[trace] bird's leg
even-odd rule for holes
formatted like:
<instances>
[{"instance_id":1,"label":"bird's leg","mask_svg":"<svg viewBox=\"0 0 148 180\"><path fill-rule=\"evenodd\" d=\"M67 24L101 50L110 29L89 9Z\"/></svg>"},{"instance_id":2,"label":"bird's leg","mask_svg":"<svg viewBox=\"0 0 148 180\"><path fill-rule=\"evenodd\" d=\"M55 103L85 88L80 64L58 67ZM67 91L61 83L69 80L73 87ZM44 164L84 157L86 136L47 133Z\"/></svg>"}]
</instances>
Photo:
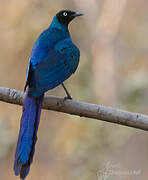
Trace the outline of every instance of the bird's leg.
<instances>
[{"instance_id":1,"label":"bird's leg","mask_svg":"<svg viewBox=\"0 0 148 180\"><path fill-rule=\"evenodd\" d=\"M64 88L65 91L67 96L63 98L65 99L64 100L68 99L72 99L71 95L70 94L66 88L64 84L65 83L61 83L63 88Z\"/></svg>"}]
</instances>

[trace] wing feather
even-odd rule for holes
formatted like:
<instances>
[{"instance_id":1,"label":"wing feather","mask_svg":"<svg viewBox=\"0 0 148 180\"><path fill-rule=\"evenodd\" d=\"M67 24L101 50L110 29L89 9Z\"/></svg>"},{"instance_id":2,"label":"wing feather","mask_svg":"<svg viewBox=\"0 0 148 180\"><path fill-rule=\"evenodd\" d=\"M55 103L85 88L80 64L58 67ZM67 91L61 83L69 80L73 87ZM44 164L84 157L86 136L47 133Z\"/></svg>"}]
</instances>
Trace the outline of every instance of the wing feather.
<instances>
[{"instance_id":1,"label":"wing feather","mask_svg":"<svg viewBox=\"0 0 148 180\"><path fill-rule=\"evenodd\" d=\"M72 42L72 41L67 42L63 41L65 42L60 42L63 44L58 44L55 48L50 50L46 56L38 63L32 73L32 81L34 82L30 88L30 92L32 96L38 96L47 91L54 88L59 85L64 81L70 77L75 71L78 65L79 61L79 51L76 47Z\"/></svg>"}]
</instances>

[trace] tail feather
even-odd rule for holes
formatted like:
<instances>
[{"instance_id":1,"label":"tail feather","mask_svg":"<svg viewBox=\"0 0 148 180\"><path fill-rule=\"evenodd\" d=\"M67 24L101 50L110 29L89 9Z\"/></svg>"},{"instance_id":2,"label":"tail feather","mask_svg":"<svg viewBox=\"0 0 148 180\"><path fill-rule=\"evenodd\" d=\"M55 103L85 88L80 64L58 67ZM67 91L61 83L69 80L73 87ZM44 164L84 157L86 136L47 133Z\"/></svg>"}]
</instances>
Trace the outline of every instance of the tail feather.
<instances>
[{"instance_id":1,"label":"tail feather","mask_svg":"<svg viewBox=\"0 0 148 180\"><path fill-rule=\"evenodd\" d=\"M19 175L20 173L20 178L23 179L28 175L30 168L30 164L31 164L33 160L33 156L35 151L35 146L37 139L37 132L40 120L41 108L44 95L42 95L38 97L29 97L28 92L26 95L24 104L23 109L23 113L21 118L21 122L19 135L17 144L15 156L14 169L15 175Z\"/></svg>"}]
</instances>

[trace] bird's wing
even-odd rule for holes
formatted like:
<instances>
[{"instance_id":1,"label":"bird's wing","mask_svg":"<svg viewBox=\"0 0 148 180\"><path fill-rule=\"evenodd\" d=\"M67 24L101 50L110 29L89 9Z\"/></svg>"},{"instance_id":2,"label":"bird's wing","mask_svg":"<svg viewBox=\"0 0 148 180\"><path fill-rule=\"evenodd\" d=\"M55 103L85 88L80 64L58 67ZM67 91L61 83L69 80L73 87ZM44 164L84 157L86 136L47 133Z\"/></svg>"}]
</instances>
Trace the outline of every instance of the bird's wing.
<instances>
[{"instance_id":1,"label":"bird's wing","mask_svg":"<svg viewBox=\"0 0 148 180\"><path fill-rule=\"evenodd\" d=\"M29 84L29 88L31 86L32 80L32 73L35 69L38 63L43 59L45 58L48 53L53 47L54 42L53 41L53 37L52 39L53 35L52 32L48 29L44 31L43 31L38 38L35 43L32 49L31 55L29 61L27 68L26 77L26 83L24 88L24 92Z\"/></svg>"},{"instance_id":2,"label":"bird's wing","mask_svg":"<svg viewBox=\"0 0 148 180\"><path fill-rule=\"evenodd\" d=\"M30 60L29 58L29 62L27 67L26 76L26 84L25 82L24 92L25 92L27 87L30 83L32 71Z\"/></svg>"},{"instance_id":3,"label":"bird's wing","mask_svg":"<svg viewBox=\"0 0 148 180\"><path fill-rule=\"evenodd\" d=\"M50 50L47 56L42 59L36 66L35 70L33 72L33 81L34 83L30 89L34 95L35 96L37 96L45 92L50 89L54 88L70 77L72 73L74 73L78 65L79 61L79 51L77 47L73 44L71 40L63 40L62 42L58 43L57 44L54 48L55 49Z\"/></svg>"},{"instance_id":4,"label":"bird's wing","mask_svg":"<svg viewBox=\"0 0 148 180\"><path fill-rule=\"evenodd\" d=\"M74 45L71 39L72 38L67 38L63 40L56 44L55 48L54 46L55 51L56 51L61 54L65 56L66 58L67 56L66 61L69 66L71 72L74 73L77 68L79 62L80 52L78 48Z\"/></svg>"}]
</instances>

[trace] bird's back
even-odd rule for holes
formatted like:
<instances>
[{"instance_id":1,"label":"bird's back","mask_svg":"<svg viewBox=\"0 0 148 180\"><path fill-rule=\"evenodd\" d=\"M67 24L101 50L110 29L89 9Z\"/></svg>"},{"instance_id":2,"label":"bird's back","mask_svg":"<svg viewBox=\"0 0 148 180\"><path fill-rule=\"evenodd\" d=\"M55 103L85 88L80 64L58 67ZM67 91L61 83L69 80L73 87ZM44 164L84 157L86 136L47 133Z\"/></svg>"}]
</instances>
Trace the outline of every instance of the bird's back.
<instances>
[{"instance_id":1,"label":"bird's back","mask_svg":"<svg viewBox=\"0 0 148 180\"><path fill-rule=\"evenodd\" d=\"M64 31L54 28L49 28L42 33L37 40L34 46L32 51L30 60L31 74L31 81L29 92L32 96L38 96L47 91L53 88L54 88L60 84L72 75L75 71L77 67L78 66L80 53L78 48L76 47L72 41L68 31Z\"/></svg>"}]
</instances>

